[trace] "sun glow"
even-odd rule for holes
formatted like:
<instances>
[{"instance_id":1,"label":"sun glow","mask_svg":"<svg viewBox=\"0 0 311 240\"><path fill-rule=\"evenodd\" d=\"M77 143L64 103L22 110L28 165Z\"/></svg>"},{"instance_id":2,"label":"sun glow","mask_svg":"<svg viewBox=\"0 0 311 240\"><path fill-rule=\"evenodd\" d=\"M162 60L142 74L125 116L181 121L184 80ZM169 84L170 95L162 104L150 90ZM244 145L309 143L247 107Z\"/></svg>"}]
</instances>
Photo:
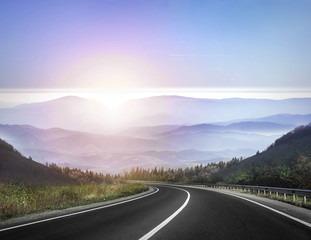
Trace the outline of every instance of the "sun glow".
<instances>
[{"instance_id":1,"label":"sun glow","mask_svg":"<svg viewBox=\"0 0 311 240\"><path fill-rule=\"evenodd\" d=\"M109 109L115 111L117 111L119 107L122 103L126 102L127 98L126 98L121 94L103 94L101 95L94 98L96 98L103 103Z\"/></svg>"},{"instance_id":2,"label":"sun glow","mask_svg":"<svg viewBox=\"0 0 311 240\"><path fill-rule=\"evenodd\" d=\"M99 53L93 56L89 56L88 58L78 60L70 65L67 70L61 73L55 81L60 84L65 82L75 86L80 86L87 89L126 89L144 85L146 80L157 82L163 79L162 72L150 62L145 59L130 55L116 54L106 54L104 55Z\"/></svg>"}]
</instances>

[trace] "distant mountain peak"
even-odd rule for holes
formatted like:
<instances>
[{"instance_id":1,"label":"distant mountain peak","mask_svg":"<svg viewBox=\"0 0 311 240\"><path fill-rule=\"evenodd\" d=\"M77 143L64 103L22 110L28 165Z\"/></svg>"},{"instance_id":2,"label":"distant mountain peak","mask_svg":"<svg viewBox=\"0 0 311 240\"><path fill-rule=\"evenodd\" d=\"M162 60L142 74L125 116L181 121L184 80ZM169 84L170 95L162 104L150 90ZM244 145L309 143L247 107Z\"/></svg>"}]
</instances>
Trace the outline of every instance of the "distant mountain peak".
<instances>
[{"instance_id":1,"label":"distant mountain peak","mask_svg":"<svg viewBox=\"0 0 311 240\"><path fill-rule=\"evenodd\" d=\"M84 98L77 96L69 95L67 96L62 97L55 99L54 98L54 102L55 100L59 101L57 100L62 101L66 101L79 100L83 100L81 101L88 100ZM53 101L52 99L51 101Z\"/></svg>"}]
</instances>

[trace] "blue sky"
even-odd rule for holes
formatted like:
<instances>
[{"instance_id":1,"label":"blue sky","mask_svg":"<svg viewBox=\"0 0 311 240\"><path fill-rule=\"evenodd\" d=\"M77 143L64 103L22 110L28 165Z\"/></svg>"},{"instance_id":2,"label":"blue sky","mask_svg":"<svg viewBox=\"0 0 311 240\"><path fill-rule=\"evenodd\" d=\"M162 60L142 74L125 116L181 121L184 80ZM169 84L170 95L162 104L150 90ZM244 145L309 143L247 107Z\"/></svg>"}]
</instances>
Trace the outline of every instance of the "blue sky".
<instances>
[{"instance_id":1,"label":"blue sky","mask_svg":"<svg viewBox=\"0 0 311 240\"><path fill-rule=\"evenodd\" d=\"M311 89L311 0L207 0L203 1L193 0L110 0L103 1L85 0L24 1L10 0L1 0L0 5L0 88L5 89L74 89L96 89L178 88L182 89L201 88L211 89L216 88L234 89L238 88L265 89Z\"/></svg>"}]
</instances>

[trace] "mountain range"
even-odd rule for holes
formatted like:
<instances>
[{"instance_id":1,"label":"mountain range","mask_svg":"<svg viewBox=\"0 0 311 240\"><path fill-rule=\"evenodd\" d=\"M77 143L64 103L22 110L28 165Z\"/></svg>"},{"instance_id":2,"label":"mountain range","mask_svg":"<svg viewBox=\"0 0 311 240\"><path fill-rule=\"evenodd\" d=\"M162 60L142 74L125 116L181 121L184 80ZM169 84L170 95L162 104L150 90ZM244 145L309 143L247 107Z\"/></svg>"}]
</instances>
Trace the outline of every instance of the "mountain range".
<instances>
[{"instance_id":1,"label":"mountain range","mask_svg":"<svg viewBox=\"0 0 311 240\"><path fill-rule=\"evenodd\" d=\"M285 131L291 126L287 125L260 123L257 131L262 131L266 134L269 130L272 135L262 135L251 133L256 129L254 123L246 122L247 123L233 124L225 126L205 124L190 126L177 126L179 125L135 128L131 128L116 135L102 135L83 132L72 131L58 128L42 129L27 125L0 125L0 136L13 145L26 156L30 156L37 161L43 163L57 163L58 165L74 167L102 172L112 172L130 168L133 166L148 167L160 166L169 167L191 166L196 164L231 160L232 156L247 157L253 155L257 151L265 148L271 144L279 135L274 134L282 130Z\"/></svg>"},{"instance_id":2,"label":"mountain range","mask_svg":"<svg viewBox=\"0 0 311 240\"><path fill-rule=\"evenodd\" d=\"M306 124L311 121L310 114L311 98L292 99L280 100L258 99L239 99L235 98L229 99L202 99L173 96L162 96L133 100L129 100L119 107L118 114L108 109L103 103L93 100L71 96L61 98L49 101L37 103L24 104L9 108L0 108L0 124L8 124L31 125L40 128L61 128L71 130L96 133L113 134L130 127L154 126L165 125L192 125L206 123L233 121L240 118L239 122L244 121L255 121L250 119L257 118L257 121L272 122L288 125L295 124ZM275 114L274 118L262 119ZM278 115L280 114L290 114L288 115Z\"/></svg>"},{"instance_id":3,"label":"mountain range","mask_svg":"<svg viewBox=\"0 0 311 240\"><path fill-rule=\"evenodd\" d=\"M217 99L207 99L191 98L176 96L159 96L147 98L127 101L121 106L121 110L125 115L134 116L137 122L136 126L172 125L175 117L175 124L182 125L191 125L204 123L223 122L239 119L260 118L272 115L287 113L285 114L310 114L311 98L295 98L282 100L260 99L243 99L239 98ZM144 118L148 116L148 121L143 122L138 119Z\"/></svg>"},{"instance_id":4,"label":"mountain range","mask_svg":"<svg viewBox=\"0 0 311 240\"><path fill-rule=\"evenodd\" d=\"M103 104L94 100L85 99L77 97L69 96L49 101L19 105L11 108L4 108L0 109L0 117L1 115L0 124L12 124L31 125L40 128L62 128L72 130L83 131L83 130L91 132L105 131L105 119L107 118L106 114L107 110Z\"/></svg>"},{"instance_id":5,"label":"mountain range","mask_svg":"<svg viewBox=\"0 0 311 240\"><path fill-rule=\"evenodd\" d=\"M188 98L173 96L162 96L128 101L119 108L118 115L108 110L102 103L92 100L75 97L66 97L40 103L25 104L10 108L0 108L0 137L16 147L24 156L30 156L36 161L43 163L47 162L67 166L103 172L116 172L136 166L149 167L160 166L169 167L192 166L196 164L223 161L227 161L236 156L245 158L265 149L278 138L299 125L311 123L311 98L301 99L274 100L260 99L225 99L221 100Z\"/></svg>"}]
</instances>

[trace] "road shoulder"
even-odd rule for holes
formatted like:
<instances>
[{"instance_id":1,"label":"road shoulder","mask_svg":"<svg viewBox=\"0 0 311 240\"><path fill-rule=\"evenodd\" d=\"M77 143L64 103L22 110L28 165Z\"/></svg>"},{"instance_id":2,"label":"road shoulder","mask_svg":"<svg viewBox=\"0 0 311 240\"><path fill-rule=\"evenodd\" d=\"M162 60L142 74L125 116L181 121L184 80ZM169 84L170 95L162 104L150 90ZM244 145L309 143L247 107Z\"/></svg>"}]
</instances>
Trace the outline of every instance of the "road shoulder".
<instances>
[{"instance_id":1,"label":"road shoulder","mask_svg":"<svg viewBox=\"0 0 311 240\"><path fill-rule=\"evenodd\" d=\"M243 193L236 191L232 191L220 189L210 188L199 187L195 187L195 188L204 189L204 190L217 192L225 194L234 195L238 196L251 200L269 207L281 212L285 213L291 216L302 220L306 222L311 224L311 210L301 207L293 205L283 202L267 198L245 193Z\"/></svg>"}]
</instances>

